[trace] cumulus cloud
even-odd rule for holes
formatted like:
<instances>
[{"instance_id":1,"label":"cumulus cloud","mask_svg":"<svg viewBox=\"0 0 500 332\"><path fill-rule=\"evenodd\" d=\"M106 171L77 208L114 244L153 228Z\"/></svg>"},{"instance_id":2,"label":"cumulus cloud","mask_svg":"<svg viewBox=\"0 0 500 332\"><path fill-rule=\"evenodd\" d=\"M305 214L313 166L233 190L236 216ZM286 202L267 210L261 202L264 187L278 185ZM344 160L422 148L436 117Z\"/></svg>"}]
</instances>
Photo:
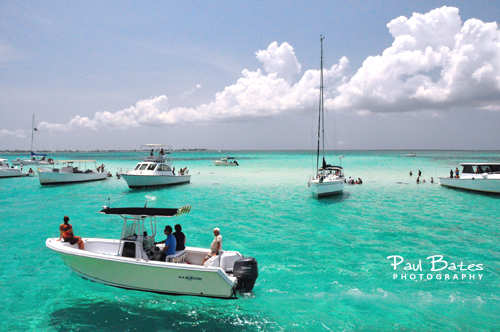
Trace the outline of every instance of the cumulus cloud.
<instances>
[{"instance_id":1,"label":"cumulus cloud","mask_svg":"<svg viewBox=\"0 0 500 332\"><path fill-rule=\"evenodd\" d=\"M22 130L10 131L5 129L1 129L0 132L0 137L4 137L11 136L18 138L26 138L26 135L24 131Z\"/></svg>"},{"instance_id":2,"label":"cumulus cloud","mask_svg":"<svg viewBox=\"0 0 500 332\"><path fill-rule=\"evenodd\" d=\"M201 85L199 84L197 84L196 87L188 91L183 93L180 99L181 100L185 99L187 96L195 92L196 90L201 89Z\"/></svg>"},{"instance_id":3,"label":"cumulus cloud","mask_svg":"<svg viewBox=\"0 0 500 332\"><path fill-rule=\"evenodd\" d=\"M327 96L325 103L338 110L363 114L374 112L407 112L448 110L457 107L467 107L500 110L500 33L497 23L485 23L476 19L471 19L462 24L457 7L442 7L425 14L414 13L410 18L399 17L386 24L394 41L381 55L369 56L352 77L345 77L344 71L349 65L348 59L344 57L335 65L324 70L325 81L336 82L336 94ZM254 54L263 67L253 71L244 69L240 78L233 84L216 94L213 102L192 108L177 107L170 109L167 96L163 95L139 101L135 106L116 112L96 112L92 118L77 116L66 124L39 123L41 128L66 131L81 128L95 129L166 125L180 123L203 123L209 121L237 121L241 119L254 118L284 114L301 114L311 111L311 107L318 97L319 70L306 70L301 77L296 78L301 72L301 66L296 57L292 46L285 42L280 45L274 41L264 50L259 50ZM182 95L182 99L202 87L198 86Z\"/></svg>"},{"instance_id":4,"label":"cumulus cloud","mask_svg":"<svg viewBox=\"0 0 500 332\"><path fill-rule=\"evenodd\" d=\"M285 42L279 46L274 41L266 50L256 52L257 58L263 65L266 74L260 69L252 71L246 69L242 71L242 77L234 84L217 93L213 102L193 108L169 108L168 99L165 95L139 101L136 105L124 110L113 113L109 112L95 112L93 119L77 116L66 124L55 124L44 122L40 123L38 127L53 130L69 131L80 128L94 129L105 128L122 128L144 126L164 125L189 122L194 123L200 123L208 121L230 121L244 118L270 116L286 112L292 114L299 114L310 110L313 103L317 101L319 88L319 70L307 70L297 83L290 82L290 75L300 72L300 66L290 45ZM340 60L338 64L324 70L325 80L338 81L349 64L345 57Z\"/></svg>"},{"instance_id":5,"label":"cumulus cloud","mask_svg":"<svg viewBox=\"0 0 500 332\"><path fill-rule=\"evenodd\" d=\"M462 24L457 8L443 7L424 14L415 13L411 18L401 17L392 20L387 26L395 41L381 55L368 57L354 76L347 82L338 88L339 93L334 102L337 109L361 112L398 112L436 110L447 110L457 106L494 109L500 109L500 33L497 23L485 23L476 19L471 19Z\"/></svg>"}]
</instances>

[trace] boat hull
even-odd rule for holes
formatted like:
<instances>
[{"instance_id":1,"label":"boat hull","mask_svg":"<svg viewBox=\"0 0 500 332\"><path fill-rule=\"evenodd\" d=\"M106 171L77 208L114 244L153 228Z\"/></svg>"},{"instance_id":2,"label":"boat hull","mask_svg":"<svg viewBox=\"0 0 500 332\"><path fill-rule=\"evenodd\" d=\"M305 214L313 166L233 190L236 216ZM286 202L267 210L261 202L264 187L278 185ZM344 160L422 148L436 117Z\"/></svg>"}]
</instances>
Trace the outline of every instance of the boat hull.
<instances>
[{"instance_id":1,"label":"boat hull","mask_svg":"<svg viewBox=\"0 0 500 332\"><path fill-rule=\"evenodd\" d=\"M318 180L313 180L309 183L312 194L317 197L323 197L342 193L344 188L344 183L342 180L328 181L319 182Z\"/></svg>"},{"instance_id":2,"label":"boat hull","mask_svg":"<svg viewBox=\"0 0 500 332\"><path fill-rule=\"evenodd\" d=\"M234 297L236 281L229 278L221 268L203 267L203 266L155 261L148 261L140 259L115 256L113 252L107 253L97 253L77 249L76 245L71 246L66 243L62 243L53 238L46 241L46 246L50 249L56 251L67 266L80 276L86 279L110 286L141 291L170 294L204 296L208 297L227 298ZM84 243L93 240L84 239Z\"/></svg>"},{"instance_id":3,"label":"boat hull","mask_svg":"<svg viewBox=\"0 0 500 332\"><path fill-rule=\"evenodd\" d=\"M126 182L128 184L129 188L134 189L148 187L155 187L175 185L186 183L190 182L191 175L148 175L120 174Z\"/></svg>"},{"instance_id":4,"label":"boat hull","mask_svg":"<svg viewBox=\"0 0 500 332\"><path fill-rule=\"evenodd\" d=\"M11 163L18 166L22 164L23 166L28 165L37 165L48 166L53 164L47 161L36 160L25 159L27 160L16 159L14 160L12 160Z\"/></svg>"},{"instance_id":5,"label":"boat hull","mask_svg":"<svg viewBox=\"0 0 500 332\"><path fill-rule=\"evenodd\" d=\"M92 172L86 173L85 172L79 173L71 173L55 172L51 170L42 170L44 169L38 171L39 179L41 185L62 184L77 183L95 181L104 180L108 178L107 173Z\"/></svg>"},{"instance_id":6,"label":"boat hull","mask_svg":"<svg viewBox=\"0 0 500 332\"><path fill-rule=\"evenodd\" d=\"M218 161L214 161L212 162L216 165L214 166L238 166L238 164L237 164L233 162L234 163L222 162Z\"/></svg>"},{"instance_id":7,"label":"boat hull","mask_svg":"<svg viewBox=\"0 0 500 332\"><path fill-rule=\"evenodd\" d=\"M495 193L500 194L500 178L493 179L489 178L484 178L478 175L478 178L471 179L453 178L440 178L440 185L448 187L458 189L468 190L482 192L491 193Z\"/></svg>"},{"instance_id":8,"label":"boat hull","mask_svg":"<svg viewBox=\"0 0 500 332\"><path fill-rule=\"evenodd\" d=\"M0 178L4 178L21 177L28 176L28 174L22 173L20 170L16 171L4 170L0 170Z\"/></svg>"}]
</instances>

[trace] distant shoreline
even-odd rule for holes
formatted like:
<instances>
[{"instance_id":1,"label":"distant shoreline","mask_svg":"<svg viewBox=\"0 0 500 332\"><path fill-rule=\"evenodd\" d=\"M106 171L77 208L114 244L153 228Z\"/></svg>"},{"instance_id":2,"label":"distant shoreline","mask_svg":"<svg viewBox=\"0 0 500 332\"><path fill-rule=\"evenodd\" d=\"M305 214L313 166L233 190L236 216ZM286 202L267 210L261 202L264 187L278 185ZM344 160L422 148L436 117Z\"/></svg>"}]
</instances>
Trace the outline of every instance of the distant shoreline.
<instances>
[{"instance_id":1,"label":"distant shoreline","mask_svg":"<svg viewBox=\"0 0 500 332\"><path fill-rule=\"evenodd\" d=\"M500 151L500 150L481 149L473 150L467 149L463 150L457 149L356 149L344 150L339 149L335 150L324 150L330 152L345 152L354 151L358 152L369 151L390 151L410 153L416 153L418 157L418 152L433 151L478 151L491 152ZM265 151L269 152L282 151L287 151L291 152L300 151L317 151L313 149L273 149L269 150L255 149L209 149L195 148L193 149L185 149L171 150L174 152L214 152L223 153L237 151ZM135 149L129 150L119 150L111 149L109 150L98 149L94 150L37 150L37 153L90 153L88 152L97 153L133 152L144 152L144 150ZM17 154L30 154L31 150L0 150L0 153Z\"/></svg>"}]
</instances>

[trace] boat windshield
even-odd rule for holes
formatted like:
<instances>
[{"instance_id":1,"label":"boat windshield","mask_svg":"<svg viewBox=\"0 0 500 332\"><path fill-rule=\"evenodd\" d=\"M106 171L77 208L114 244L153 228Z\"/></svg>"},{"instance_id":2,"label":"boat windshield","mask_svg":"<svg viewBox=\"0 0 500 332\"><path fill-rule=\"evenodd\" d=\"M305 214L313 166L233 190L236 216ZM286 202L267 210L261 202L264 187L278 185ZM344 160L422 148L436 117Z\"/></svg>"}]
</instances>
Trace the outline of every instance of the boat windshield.
<instances>
[{"instance_id":1,"label":"boat windshield","mask_svg":"<svg viewBox=\"0 0 500 332\"><path fill-rule=\"evenodd\" d=\"M147 170L152 171L156 168L157 165L155 164L150 164L147 169Z\"/></svg>"},{"instance_id":2,"label":"boat windshield","mask_svg":"<svg viewBox=\"0 0 500 332\"><path fill-rule=\"evenodd\" d=\"M500 165L494 165L496 164L491 165L485 164L478 165L466 164L468 165L463 165L463 169L462 173L473 173L477 174L482 173L495 173L500 172Z\"/></svg>"},{"instance_id":3,"label":"boat windshield","mask_svg":"<svg viewBox=\"0 0 500 332\"><path fill-rule=\"evenodd\" d=\"M147 168L148 164L142 164L141 163L140 170L145 170Z\"/></svg>"},{"instance_id":4,"label":"boat windshield","mask_svg":"<svg viewBox=\"0 0 500 332\"><path fill-rule=\"evenodd\" d=\"M171 171L171 169L168 165L164 164L160 164L158 170L159 171Z\"/></svg>"}]
</instances>

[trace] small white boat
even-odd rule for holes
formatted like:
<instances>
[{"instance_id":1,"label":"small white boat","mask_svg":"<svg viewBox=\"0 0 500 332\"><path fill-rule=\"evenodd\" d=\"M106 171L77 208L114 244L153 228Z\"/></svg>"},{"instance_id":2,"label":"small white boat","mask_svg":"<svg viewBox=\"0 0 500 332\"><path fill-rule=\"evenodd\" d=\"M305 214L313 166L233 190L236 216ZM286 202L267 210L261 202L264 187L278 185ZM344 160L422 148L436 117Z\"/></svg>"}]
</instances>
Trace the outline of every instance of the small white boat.
<instances>
[{"instance_id":1,"label":"small white boat","mask_svg":"<svg viewBox=\"0 0 500 332\"><path fill-rule=\"evenodd\" d=\"M223 158L212 162L216 165L214 166L239 166L238 162L236 161L234 157L228 157L230 156Z\"/></svg>"},{"instance_id":2,"label":"small white boat","mask_svg":"<svg viewBox=\"0 0 500 332\"><path fill-rule=\"evenodd\" d=\"M453 169L450 173L450 177L440 177L440 184L447 187L489 193L500 193L500 163L461 163L460 165L464 167L458 178L454 177Z\"/></svg>"},{"instance_id":3,"label":"small white boat","mask_svg":"<svg viewBox=\"0 0 500 332\"><path fill-rule=\"evenodd\" d=\"M0 178L20 177L26 176L30 175L26 173L23 173L21 169L16 167L11 167L9 164L7 159L0 159Z\"/></svg>"},{"instance_id":4,"label":"small white boat","mask_svg":"<svg viewBox=\"0 0 500 332\"><path fill-rule=\"evenodd\" d=\"M41 185L62 184L85 182L104 180L108 178L107 172L99 166L98 168L95 160L62 160L64 161L59 161L51 167L46 167L38 169L39 180ZM93 165L93 168L87 168L87 164ZM63 167L55 167L59 165Z\"/></svg>"},{"instance_id":5,"label":"small white boat","mask_svg":"<svg viewBox=\"0 0 500 332\"><path fill-rule=\"evenodd\" d=\"M141 146L141 150L148 150L150 154L145 157L144 161L138 163L133 170L123 171L120 169L119 174L126 182L131 189L147 187L153 187L174 185L186 183L189 183L191 177L188 173L187 167L180 170L176 173L171 161L171 147L166 145L158 144L148 144Z\"/></svg>"},{"instance_id":6,"label":"small white boat","mask_svg":"<svg viewBox=\"0 0 500 332\"><path fill-rule=\"evenodd\" d=\"M121 237L117 239L83 238L84 250L80 250L77 244L72 245L54 238L46 239L46 246L59 254L64 263L80 276L86 279L107 285L121 288L158 293L226 298L236 297L238 289L248 292L252 290L258 275L257 261L251 257L244 258L239 252L221 250L220 254L212 257L202 265L203 260L210 250L205 248L189 247L168 256L165 262L159 260L161 249L155 245L156 237L156 217L170 217L189 212L190 206L178 209L158 208L105 208L99 212L109 215L118 215L124 219Z\"/></svg>"},{"instance_id":7,"label":"small white boat","mask_svg":"<svg viewBox=\"0 0 500 332\"><path fill-rule=\"evenodd\" d=\"M318 130L321 129L318 134L317 153L315 175L308 181L308 185L312 193L317 198L342 193L344 188L344 178L342 166L333 166L326 163L325 156L325 132L324 125L325 127L324 106L324 99L323 95L324 91L323 78L323 48L322 44L324 37L321 35L321 64L320 87L319 117ZM320 168L320 150L322 153L322 165ZM320 143L322 143L321 150L320 149Z\"/></svg>"},{"instance_id":8,"label":"small white boat","mask_svg":"<svg viewBox=\"0 0 500 332\"><path fill-rule=\"evenodd\" d=\"M34 127L35 116L33 114L32 127L31 150L31 155L29 159L24 159L18 158L11 161L13 165L23 166L28 165L50 165L54 163L53 159L51 158L46 158L47 155L33 152L34 150L34 131L38 131L38 129Z\"/></svg>"},{"instance_id":9,"label":"small white boat","mask_svg":"<svg viewBox=\"0 0 500 332\"><path fill-rule=\"evenodd\" d=\"M406 157L416 157L416 153L408 153L410 154L406 154Z\"/></svg>"}]
</instances>

